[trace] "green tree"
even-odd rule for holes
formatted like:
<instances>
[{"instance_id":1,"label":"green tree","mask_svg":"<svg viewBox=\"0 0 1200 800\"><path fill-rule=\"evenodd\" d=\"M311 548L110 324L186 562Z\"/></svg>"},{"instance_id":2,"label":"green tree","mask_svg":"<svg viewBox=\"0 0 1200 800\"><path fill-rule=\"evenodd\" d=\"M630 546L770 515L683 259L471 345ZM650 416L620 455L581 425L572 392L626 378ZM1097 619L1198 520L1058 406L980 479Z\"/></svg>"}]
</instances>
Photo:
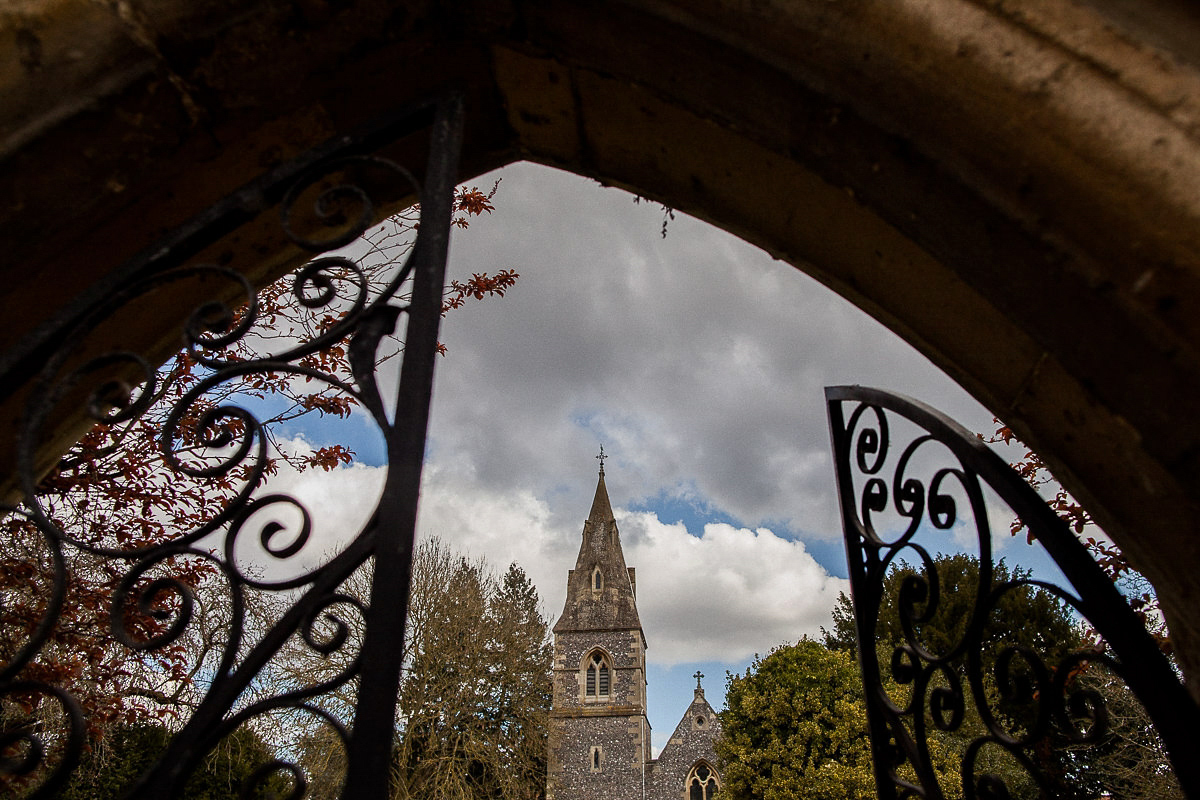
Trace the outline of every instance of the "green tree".
<instances>
[{"instance_id":1,"label":"green tree","mask_svg":"<svg viewBox=\"0 0 1200 800\"><path fill-rule=\"evenodd\" d=\"M481 563L461 559L449 569L449 579L437 582L444 589L433 592L419 611L426 617L420 627L425 634L412 642L410 666L401 685L400 704L404 714L396 756L397 798L503 798L507 800L534 800L544 792L546 724L549 709L551 656L547 624L540 614L538 596L524 572L514 563L498 582Z\"/></svg>"},{"instance_id":2,"label":"green tree","mask_svg":"<svg viewBox=\"0 0 1200 800\"><path fill-rule=\"evenodd\" d=\"M1074 744L1059 726L1052 724L1047 737L1028 753L1049 778L1098 795L1105 791L1122 798L1178 798L1180 794L1168 761L1144 711L1125 683L1098 662L1072 663L1067 693L1097 692L1107 707L1110 727L1104 739L1094 744ZM1041 697L1003 697L997 689L996 667L999 654L1008 646L1027 648L1037 654L1051 672L1069 653L1092 650L1098 655L1101 646L1085 637L1083 626L1060 600L1041 588L1023 583L1030 574L1018 568L1009 570L1002 560L995 568L993 585L1014 582L1013 589L1003 594L989 614L982 633L981 670L988 701L1000 724L1012 732L1027 729ZM914 622L915 640L935 655L945 653L963 637L974 606L979 577L978 560L961 554L935 557L940 593L937 607L924 622ZM887 670L894 649L907 643L897 605L903 585L924 574L912 565L902 563L892 568L886 578L874 637L882 670ZM1040 793L1028 774L997 746L982 749L976 773L990 772L1003 778L1013 797L1035 797ZM852 601L843 592L834 610L832 630L823 630L825 645L853 655L858 649ZM967 713L961 727L946 741L962 755L971 741L986 732L978 713ZM928 609L924 603L915 603L911 614L919 619ZM954 663L961 681L967 676L964 658ZM1018 673L1028 666L1022 659L1014 660Z\"/></svg>"},{"instance_id":3,"label":"green tree","mask_svg":"<svg viewBox=\"0 0 1200 800\"><path fill-rule=\"evenodd\" d=\"M1010 729L1027 728L1035 711L1035 699L1018 695L1000 696L993 681L997 662L1006 648L1015 646L1033 652L1051 670L1066 656L1084 646L1081 627L1064 603L1048 591L1021 581L1029 580L1030 572L1017 567L1010 571L1003 559L994 565L992 586L1011 584L988 611L980 639L981 672L989 688L990 699L1002 722ZM938 586L936 606L930 599L913 603L909 613L915 642L934 656L947 655L964 637L974 615L979 579L979 562L975 556L959 553L939 555L932 560ZM900 607L904 586L916 586L918 581L932 581L929 575L912 565L902 562L892 567L886 576L874 634L881 669L888 669L894 649L907 643ZM857 642L853 604L844 592L840 594L834 610L834 630L822 630L826 646L857 654ZM1028 674L1030 665L1020 657L1010 662L1015 672ZM961 681L966 682L966 659L959 656L954 665Z\"/></svg>"},{"instance_id":4,"label":"green tree","mask_svg":"<svg viewBox=\"0 0 1200 800\"><path fill-rule=\"evenodd\" d=\"M993 586L1009 582L1017 584L1002 595L989 613L982 637L984 672L991 672L1001 648L1016 645L1029 648L1052 664L1082 645L1082 631L1066 606L1052 594L1035 586L1019 582L1030 579L1030 572L1019 567L1010 570L1003 559L994 565ZM933 559L939 590L938 602L928 619L913 624L916 641L935 656L946 653L963 638L975 606L979 575L979 559L967 554L941 554ZM877 645L885 650L889 661L892 648L906 642L899 604L902 590L906 582L927 577L918 567L902 562L890 568L883 584L882 600L874 634ZM853 603L845 593L841 593L833 611L833 630L822 629L824 643L831 648L857 653L857 640ZM914 618L920 618L928 612L928 603L918 602L912 608Z\"/></svg>"},{"instance_id":5,"label":"green tree","mask_svg":"<svg viewBox=\"0 0 1200 800\"><path fill-rule=\"evenodd\" d=\"M729 675L726 694L727 710L721 713L723 736L715 745L723 782L720 796L732 800L867 800L876 796L862 682L856 660L846 651L827 648L821 642L806 640L776 648L766 658L756 659L744 675ZM932 741L935 762L945 785L952 787L958 782L949 751L940 739ZM904 690L889 682L886 688L895 697L902 696Z\"/></svg>"},{"instance_id":6,"label":"green tree","mask_svg":"<svg viewBox=\"0 0 1200 800\"><path fill-rule=\"evenodd\" d=\"M547 620L542 616L540 598L532 582L518 565L510 564L489 606L487 619L490 635L488 662L491 666L494 710L499 755L507 766L502 770L501 779L504 784L494 796L512 797L516 800L536 800L544 795L546 771L547 719L551 701L550 667L552 663L552 648Z\"/></svg>"}]
</instances>

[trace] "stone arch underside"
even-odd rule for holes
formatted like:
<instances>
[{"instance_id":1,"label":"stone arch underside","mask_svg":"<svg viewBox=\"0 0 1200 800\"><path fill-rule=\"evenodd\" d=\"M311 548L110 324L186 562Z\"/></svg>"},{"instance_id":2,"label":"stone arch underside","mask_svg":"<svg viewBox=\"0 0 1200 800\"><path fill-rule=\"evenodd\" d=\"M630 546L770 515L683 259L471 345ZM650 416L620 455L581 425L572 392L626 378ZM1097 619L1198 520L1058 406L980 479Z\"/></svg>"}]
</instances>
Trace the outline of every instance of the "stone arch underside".
<instances>
[{"instance_id":1,"label":"stone arch underside","mask_svg":"<svg viewBox=\"0 0 1200 800\"><path fill-rule=\"evenodd\" d=\"M852 4L794 0L748 4L725 0L633 0L592 8L557 0L400 4L384 0L297 0L291 3L178 0L107 5L84 0L25 0L0 18L0 183L3 266L0 421L11 432L25 385L54 329L42 327L154 240L265 170L337 134L353 130L403 103L452 86L465 92L468 116L462 178L523 158L556 165L664 202L725 228L822 280L916 346L1034 445L1159 588L1194 690L1200 671L1200 538L1191 534L1200 504L1200 426L1192 409L1200 386L1200 76L1200 20L1183 2L1143 2L1134 16L1121 2L919 0ZM280 273L300 256L253 224L201 256L240 266L259 281ZM134 345L166 352L165 332L177 310L168 306L119 334ZM66 419L46 458L78 429ZM11 466L11 434L0 453ZM405 159L407 142L390 151Z\"/></svg>"}]
</instances>

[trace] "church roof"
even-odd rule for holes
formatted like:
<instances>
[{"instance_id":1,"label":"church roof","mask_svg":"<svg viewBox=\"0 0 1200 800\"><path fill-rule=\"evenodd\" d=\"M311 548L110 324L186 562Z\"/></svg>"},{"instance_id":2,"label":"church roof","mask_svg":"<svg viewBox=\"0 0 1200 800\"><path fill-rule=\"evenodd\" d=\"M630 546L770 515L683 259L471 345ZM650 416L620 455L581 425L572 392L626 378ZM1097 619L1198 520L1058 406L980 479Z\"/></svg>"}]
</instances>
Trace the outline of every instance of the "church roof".
<instances>
[{"instance_id":1,"label":"church roof","mask_svg":"<svg viewBox=\"0 0 1200 800\"><path fill-rule=\"evenodd\" d=\"M600 471L595 495L589 515L584 524L580 548L575 568L569 572L567 592L563 613L554 627L554 632L590 630L642 630L636 606L634 570L626 566L621 546L620 537L605 484L603 466Z\"/></svg>"}]
</instances>

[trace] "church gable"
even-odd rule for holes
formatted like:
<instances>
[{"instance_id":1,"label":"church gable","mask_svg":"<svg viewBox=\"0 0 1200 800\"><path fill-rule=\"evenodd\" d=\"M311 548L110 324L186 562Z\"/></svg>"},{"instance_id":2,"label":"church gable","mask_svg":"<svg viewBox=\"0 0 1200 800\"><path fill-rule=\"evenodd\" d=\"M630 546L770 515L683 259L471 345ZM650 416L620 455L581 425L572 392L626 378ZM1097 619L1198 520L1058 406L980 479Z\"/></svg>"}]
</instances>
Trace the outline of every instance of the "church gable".
<instances>
[{"instance_id":1,"label":"church gable","mask_svg":"<svg viewBox=\"0 0 1200 800\"><path fill-rule=\"evenodd\" d=\"M721 732L721 724L718 716L706 700L700 682L701 674L697 673L697 685L693 701L683 716L656 762L647 796L648 800L711 800L721 781L716 769L715 742Z\"/></svg>"}]
</instances>

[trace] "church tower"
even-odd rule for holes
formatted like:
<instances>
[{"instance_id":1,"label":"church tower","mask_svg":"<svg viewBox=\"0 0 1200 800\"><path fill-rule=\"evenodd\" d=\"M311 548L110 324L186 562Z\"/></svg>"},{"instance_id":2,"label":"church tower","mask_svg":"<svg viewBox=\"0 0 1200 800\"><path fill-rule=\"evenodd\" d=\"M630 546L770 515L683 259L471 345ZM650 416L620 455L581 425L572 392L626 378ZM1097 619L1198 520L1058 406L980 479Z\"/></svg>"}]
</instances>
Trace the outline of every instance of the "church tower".
<instances>
[{"instance_id":1,"label":"church tower","mask_svg":"<svg viewBox=\"0 0 1200 800\"><path fill-rule=\"evenodd\" d=\"M650 728L646 713L645 639L637 610L635 571L626 565L604 480L603 451L595 497L584 527L575 568L568 573L564 611L554 627L553 695L548 747L548 800L634 800L645 797L650 783Z\"/></svg>"}]
</instances>

